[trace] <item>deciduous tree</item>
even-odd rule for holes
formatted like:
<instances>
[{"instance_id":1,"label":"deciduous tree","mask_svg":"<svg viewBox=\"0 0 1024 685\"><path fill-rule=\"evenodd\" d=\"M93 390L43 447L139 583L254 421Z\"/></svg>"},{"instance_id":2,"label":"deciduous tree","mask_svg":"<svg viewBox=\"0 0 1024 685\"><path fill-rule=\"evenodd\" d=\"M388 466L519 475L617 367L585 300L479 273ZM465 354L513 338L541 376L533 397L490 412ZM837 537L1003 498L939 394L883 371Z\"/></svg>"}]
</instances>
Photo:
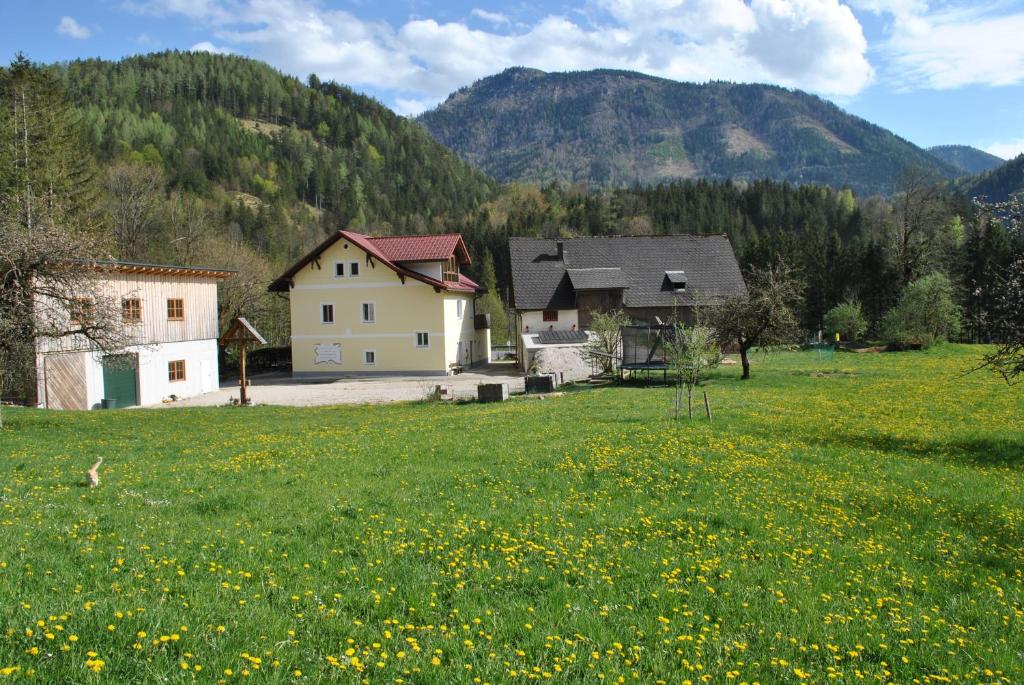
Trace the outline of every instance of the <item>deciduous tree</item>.
<instances>
[{"instance_id":1,"label":"deciduous tree","mask_svg":"<svg viewBox=\"0 0 1024 685\"><path fill-rule=\"evenodd\" d=\"M746 279L748 295L732 297L711 310L711 324L717 333L722 346L736 346L741 358L743 379L750 378L749 351L755 347L764 348L796 342L800 332L795 309L801 301L802 285L793 270L780 260L767 268L751 270Z\"/></svg>"}]
</instances>

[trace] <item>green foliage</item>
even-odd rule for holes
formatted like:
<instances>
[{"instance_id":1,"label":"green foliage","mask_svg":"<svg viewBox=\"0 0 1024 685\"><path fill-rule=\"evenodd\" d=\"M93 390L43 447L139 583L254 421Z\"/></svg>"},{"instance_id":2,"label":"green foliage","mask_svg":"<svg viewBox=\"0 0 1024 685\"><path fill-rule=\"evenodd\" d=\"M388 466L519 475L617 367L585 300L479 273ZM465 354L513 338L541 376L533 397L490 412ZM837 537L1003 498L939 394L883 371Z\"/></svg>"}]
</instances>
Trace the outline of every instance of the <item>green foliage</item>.
<instances>
[{"instance_id":1,"label":"green foliage","mask_svg":"<svg viewBox=\"0 0 1024 685\"><path fill-rule=\"evenodd\" d=\"M998 202L1006 201L1013 196L1024 192L1024 153L998 167L987 172L978 177L969 179L962 184L964 192L971 197L978 197L987 201Z\"/></svg>"},{"instance_id":2,"label":"green foliage","mask_svg":"<svg viewBox=\"0 0 1024 685\"><path fill-rule=\"evenodd\" d=\"M52 75L19 54L6 69L0 68L0 208L8 220L28 230L43 221L73 233L102 236L105 227L100 205L100 189L95 164L84 143L78 118L66 100L59 84Z\"/></svg>"},{"instance_id":3,"label":"green foliage","mask_svg":"<svg viewBox=\"0 0 1024 685\"><path fill-rule=\"evenodd\" d=\"M747 295L730 298L710 308L710 323L718 336L719 344L724 347L737 349L740 353L743 379L748 379L750 375L748 352L753 348L758 347L767 350L773 347L796 343L801 333L795 310L800 303L802 286L796 272L784 262L779 261L769 267L753 269L746 275Z\"/></svg>"},{"instance_id":4,"label":"green foliage","mask_svg":"<svg viewBox=\"0 0 1024 685\"><path fill-rule=\"evenodd\" d=\"M674 400L675 418L679 418L681 411L682 389L686 389L688 418L692 418L692 392L694 388L704 384L711 370L718 366L722 358L720 342L714 329L699 322L689 326L677 323L664 342L666 350L667 361L675 379L676 389Z\"/></svg>"},{"instance_id":5,"label":"green foliage","mask_svg":"<svg viewBox=\"0 0 1024 685\"><path fill-rule=\"evenodd\" d=\"M536 666L558 683L734 682L804 683L922 683L949 678L965 683L1024 682L1019 625L1024 589L1020 522L1024 520L1024 435L1020 399L987 373L955 379L980 354L980 348L952 345L921 353L847 356L846 374L823 377L803 353L769 357L752 382L740 383L735 366L715 370L716 422L678 426L664 411L672 389L609 388L504 404L401 403L373 406L210 408L72 412L10 411L2 438L5 468L0 598L6 633L0 641L0 669L14 669L10 682L67 683L237 682L382 683L413 679L421 685L526 682ZM96 491L76 486L98 456L105 457ZM90 650L105 664L99 674L85 668Z\"/></svg>"},{"instance_id":6,"label":"green foliage","mask_svg":"<svg viewBox=\"0 0 1024 685\"><path fill-rule=\"evenodd\" d=\"M432 140L418 125L400 117L374 101L338 84L315 82L315 89L256 61L235 56L173 51L112 61L79 60L52 68L82 116L93 152L103 164L122 157L162 165L170 185L209 197L218 188L245 192L291 209L301 202L318 208L327 227L371 224L401 232L438 219L462 215L494 194L495 184Z\"/></svg>"},{"instance_id":7,"label":"green foliage","mask_svg":"<svg viewBox=\"0 0 1024 685\"><path fill-rule=\"evenodd\" d=\"M509 318L498 291L498 286L493 257L488 251L484 256L480 284L487 292L477 300L477 307L479 311L490 315L492 344L497 345L504 345L510 334L509 323Z\"/></svg>"},{"instance_id":8,"label":"green foliage","mask_svg":"<svg viewBox=\"0 0 1024 685\"><path fill-rule=\"evenodd\" d=\"M622 335L621 328L630 324L631 320L623 310L614 310L609 312L599 312L592 315L589 331L591 338L586 347L586 354L601 368L604 373L610 373L614 371L615 359L621 356Z\"/></svg>"},{"instance_id":9,"label":"green foliage","mask_svg":"<svg viewBox=\"0 0 1024 685\"><path fill-rule=\"evenodd\" d=\"M100 200L100 189L91 156L83 146L76 120L53 77L19 54L6 69L0 67L0 397L32 398L35 394L35 339L75 334L77 340L89 340L102 350L114 350L124 341L120 331L120 302L112 303L108 294L98 290L82 269L71 266L73 260L104 259L110 244ZM82 310L81 297L90 298L90 317L72 316Z\"/></svg>"},{"instance_id":10,"label":"green foliage","mask_svg":"<svg viewBox=\"0 0 1024 685\"><path fill-rule=\"evenodd\" d=\"M953 289L950 280L943 274L933 273L909 284L895 307L886 314L882 322L882 331L887 341L894 344L919 346L927 348L935 342L947 340L958 335L961 328L961 308L953 301Z\"/></svg>"},{"instance_id":11,"label":"green foliage","mask_svg":"<svg viewBox=\"0 0 1024 685\"><path fill-rule=\"evenodd\" d=\"M683 177L758 179L846 186L862 194L892 193L904 166L922 166L945 178L954 178L962 172L924 150L817 97L801 92L764 84L680 83L632 72L605 70L548 74L536 70L513 68L466 87L418 119L434 137L499 180L578 183L612 187L652 184Z\"/></svg>"},{"instance_id":12,"label":"green foliage","mask_svg":"<svg viewBox=\"0 0 1024 685\"><path fill-rule=\"evenodd\" d=\"M868 324L863 314L860 302L853 300L848 300L837 305L828 311L824 318L824 328L827 339L831 340L834 335L838 333L842 341L859 341L867 331Z\"/></svg>"}]
</instances>

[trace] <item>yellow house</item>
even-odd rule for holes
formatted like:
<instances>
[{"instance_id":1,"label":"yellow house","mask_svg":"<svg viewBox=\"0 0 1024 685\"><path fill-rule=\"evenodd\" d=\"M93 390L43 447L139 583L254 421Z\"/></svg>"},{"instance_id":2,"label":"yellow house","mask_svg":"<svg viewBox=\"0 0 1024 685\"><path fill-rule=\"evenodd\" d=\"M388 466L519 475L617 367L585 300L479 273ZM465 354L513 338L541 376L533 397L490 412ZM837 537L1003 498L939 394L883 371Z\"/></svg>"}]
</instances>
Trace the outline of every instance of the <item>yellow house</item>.
<instances>
[{"instance_id":1,"label":"yellow house","mask_svg":"<svg viewBox=\"0 0 1024 685\"><path fill-rule=\"evenodd\" d=\"M268 287L273 292L289 293L293 376L404 375L444 375L490 360L490 335L488 317L475 315L475 297L484 291L474 282L460 273L460 267L471 262L460 234L421 236L372 237L349 231L338 231L291 267Z\"/></svg>"}]
</instances>

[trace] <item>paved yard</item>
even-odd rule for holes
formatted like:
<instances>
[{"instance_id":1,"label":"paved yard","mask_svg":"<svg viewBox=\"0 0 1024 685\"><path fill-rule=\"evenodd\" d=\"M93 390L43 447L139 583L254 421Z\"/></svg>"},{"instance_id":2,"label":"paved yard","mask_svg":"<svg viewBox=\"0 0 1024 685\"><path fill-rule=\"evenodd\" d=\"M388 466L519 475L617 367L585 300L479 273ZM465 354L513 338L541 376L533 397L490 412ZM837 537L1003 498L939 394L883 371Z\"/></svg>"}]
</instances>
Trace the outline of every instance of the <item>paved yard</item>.
<instances>
[{"instance_id":1,"label":"paved yard","mask_svg":"<svg viewBox=\"0 0 1024 685\"><path fill-rule=\"evenodd\" d=\"M478 384L508 382L511 393L524 392L524 377L510 364L497 363L484 368L448 377L393 376L389 377L356 377L337 379L295 380L288 374L265 374L251 377L250 396L254 403L290 406L311 406L356 403L377 403L421 400L438 385L445 387L457 399L476 399ZM176 407L216 406L228 404L231 397L238 398L239 391L236 379L224 382L217 391L167 404L161 406Z\"/></svg>"}]
</instances>

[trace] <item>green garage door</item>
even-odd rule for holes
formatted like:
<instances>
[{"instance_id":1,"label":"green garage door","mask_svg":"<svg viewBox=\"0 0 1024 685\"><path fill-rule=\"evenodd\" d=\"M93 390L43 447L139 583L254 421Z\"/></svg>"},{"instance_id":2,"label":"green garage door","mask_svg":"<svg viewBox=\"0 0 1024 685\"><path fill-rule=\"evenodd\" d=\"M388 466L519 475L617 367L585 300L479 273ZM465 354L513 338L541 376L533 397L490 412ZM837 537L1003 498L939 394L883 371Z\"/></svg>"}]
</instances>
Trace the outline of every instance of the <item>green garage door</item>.
<instances>
[{"instance_id":1,"label":"green garage door","mask_svg":"<svg viewBox=\"0 0 1024 685\"><path fill-rule=\"evenodd\" d=\"M137 359L135 355L129 354L127 355L111 355L104 358L103 371L104 392L102 396L105 399L114 399L118 408L138 405L137 382Z\"/></svg>"}]
</instances>

